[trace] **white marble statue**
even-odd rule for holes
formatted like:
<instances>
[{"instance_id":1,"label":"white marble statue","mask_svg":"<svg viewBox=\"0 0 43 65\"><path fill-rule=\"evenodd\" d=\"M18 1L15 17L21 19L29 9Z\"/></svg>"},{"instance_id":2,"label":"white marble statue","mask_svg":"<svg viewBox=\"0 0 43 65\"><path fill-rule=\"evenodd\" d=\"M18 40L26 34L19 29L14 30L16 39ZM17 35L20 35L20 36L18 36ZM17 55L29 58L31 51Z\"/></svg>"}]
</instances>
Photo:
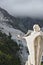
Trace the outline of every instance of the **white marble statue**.
<instances>
[{"instance_id":1,"label":"white marble statue","mask_svg":"<svg viewBox=\"0 0 43 65\"><path fill-rule=\"evenodd\" d=\"M41 63L41 58L43 50L43 33L40 29L40 26L36 24L33 26L33 31L30 35L23 37L22 38L24 38L26 40L28 49L30 54L28 57L27 65L40 65ZM21 38L20 36L19 34L18 37L19 38Z\"/></svg>"}]
</instances>

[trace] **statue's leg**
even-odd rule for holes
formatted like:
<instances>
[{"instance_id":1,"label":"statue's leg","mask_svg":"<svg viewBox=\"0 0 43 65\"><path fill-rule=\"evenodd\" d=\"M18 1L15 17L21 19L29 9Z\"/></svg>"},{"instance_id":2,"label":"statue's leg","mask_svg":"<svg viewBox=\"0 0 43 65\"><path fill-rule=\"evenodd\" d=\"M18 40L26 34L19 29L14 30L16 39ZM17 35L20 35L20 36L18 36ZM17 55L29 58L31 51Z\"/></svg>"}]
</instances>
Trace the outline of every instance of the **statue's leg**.
<instances>
[{"instance_id":1,"label":"statue's leg","mask_svg":"<svg viewBox=\"0 0 43 65\"><path fill-rule=\"evenodd\" d=\"M34 43L34 47L35 53L35 65L40 65L41 64L41 60L42 50L42 45L43 47L42 43L41 36L39 36L35 39Z\"/></svg>"},{"instance_id":2,"label":"statue's leg","mask_svg":"<svg viewBox=\"0 0 43 65\"><path fill-rule=\"evenodd\" d=\"M42 51L42 42L41 37L38 37L38 43L37 54L37 65L41 65L41 61Z\"/></svg>"},{"instance_id":3,"label":"statue's leg","mask_svg":"<svg viewBox=\"0 0 43 65\"><path fill-rule=\"evenodd\" d=\"M39 52L38 51L37 60L37 65L41 65L41 59L42 53L41 48Z\"/></svg>"}]
</instances>

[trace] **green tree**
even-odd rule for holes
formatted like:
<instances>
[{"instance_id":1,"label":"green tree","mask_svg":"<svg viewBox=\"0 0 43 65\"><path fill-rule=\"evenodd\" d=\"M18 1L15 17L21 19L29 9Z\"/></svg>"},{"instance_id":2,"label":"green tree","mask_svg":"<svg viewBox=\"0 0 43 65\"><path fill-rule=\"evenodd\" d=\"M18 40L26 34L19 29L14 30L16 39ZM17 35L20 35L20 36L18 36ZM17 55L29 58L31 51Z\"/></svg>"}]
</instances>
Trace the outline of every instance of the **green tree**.
<instances>
[{"instance_id":1,"label":"green tree","mask_svg":"<svg viewBox=\"0 0 43 65\"><path fill-rule=\"evenodd\" d=\"M20 58L19 59L19 54L16 52L19 52L19 47L16 42L15 43L12 39L11 41L11 36L12 35L8 36L4 33L1 33L0 31L0 65L21 65Z\"/></svg>"}]
</instances>

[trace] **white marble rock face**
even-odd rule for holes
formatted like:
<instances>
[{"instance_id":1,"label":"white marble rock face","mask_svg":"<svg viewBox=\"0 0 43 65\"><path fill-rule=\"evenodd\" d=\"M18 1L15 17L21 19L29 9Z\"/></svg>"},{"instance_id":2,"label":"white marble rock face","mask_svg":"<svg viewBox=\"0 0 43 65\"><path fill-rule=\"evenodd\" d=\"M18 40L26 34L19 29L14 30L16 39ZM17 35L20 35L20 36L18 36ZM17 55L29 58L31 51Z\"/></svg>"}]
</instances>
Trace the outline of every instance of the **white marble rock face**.
<instances>
[{"instance_id":1,"label":"white marble rock face","mask_svg":"<svg viewBox=\"0 0 43 65\"><path fill-rule=\"evenodd\" d=\"M31 33L32 34L26 37L24 37L26 40L28 48L30 55L28 57L28 61L26 62L27 64L25 65L40 65L41 63L41 58L43 50L43 33L40 29L40 26L36 24L33 26L33 30L35 30Z\"/></svg>"}]
</instances>

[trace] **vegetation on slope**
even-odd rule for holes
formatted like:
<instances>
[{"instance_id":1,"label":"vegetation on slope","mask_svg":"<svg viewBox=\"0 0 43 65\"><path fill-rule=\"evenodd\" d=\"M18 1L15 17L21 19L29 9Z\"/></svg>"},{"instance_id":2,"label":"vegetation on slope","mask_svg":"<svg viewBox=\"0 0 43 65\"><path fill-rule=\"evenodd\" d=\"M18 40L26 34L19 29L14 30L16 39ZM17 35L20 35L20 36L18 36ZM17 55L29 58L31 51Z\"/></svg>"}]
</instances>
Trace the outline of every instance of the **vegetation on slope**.
<instances>
[{"instance_id":1,"label":"vegetation on slope","mask_svg":"<svg viewBox=\"0 0 43 65\"><path fill-rule=\"evenodd\" d=\"M19 47L16 42L15 43L12 39L11 41L11 36L10 35L8 36L5 34L0 32L0 65L21 65L20 59L18 53L17 52L19 51Z\"/></svg>"},{"instance_id":2,"label":"vegetation on slope","mask_svg":"<svg viewBox=\"0 0 43 65\"><path fill-rule=\"evenodd\" d=\"M43 65L43 63L40 64Z\"/></svg>"}]
</instances>

